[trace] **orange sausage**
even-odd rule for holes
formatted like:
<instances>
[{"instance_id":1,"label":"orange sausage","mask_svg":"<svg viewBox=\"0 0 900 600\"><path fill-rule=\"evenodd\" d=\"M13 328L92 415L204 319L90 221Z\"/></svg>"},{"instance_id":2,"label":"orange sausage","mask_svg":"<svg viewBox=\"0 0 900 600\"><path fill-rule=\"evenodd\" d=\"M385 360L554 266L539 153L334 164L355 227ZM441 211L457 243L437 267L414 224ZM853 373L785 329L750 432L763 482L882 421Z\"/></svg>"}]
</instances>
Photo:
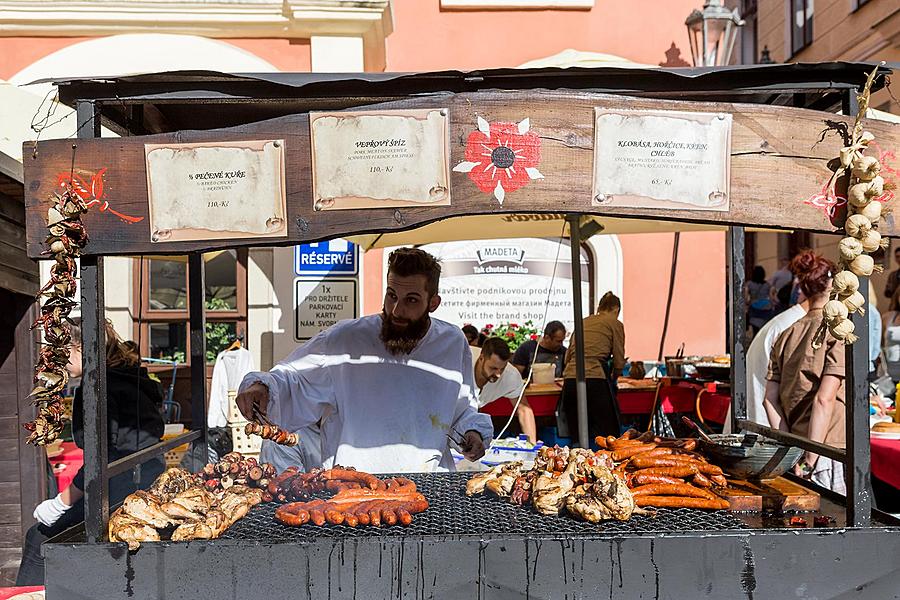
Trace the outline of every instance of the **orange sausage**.
<instances>
[{"instance_id":1,"label":"orange sausage","mask_svg":"<svg viewBox=\"0 0 900 600\"><path fill-rule=\"evenodd\" d=\"M700 498L679 496L656 496L643 495L635 497L635 502L637 506L642 507L651 506L655 507L676 508L684 508L707 509L716 510L729 508L729 503L722 499L712 500L704 498Z\"/></svg>"},{"instance_id":2,"label":"orange sausage","mask_svg":"<svg viewBox=\"0 0 900 600\"><path fill-rule=\"evenodd\" d=\"M685 483L683 479L667 476L636 472L628 475L630 475L629 483L632 483L636 486L642 486L654 484L671 484L676 485Z\"/></svg>"},{"instance_id":3,"label":"orange sausage","mask_svg":"<svg viewBox=\"0 0 900 600\"><path fill-rule=\"evenodd\" d=\"M699 472L697 468L692 465L684 464L685 465L669 466L664 466L641 469L634 472L635 475L658 475L679 478L693 476Z\"/></svg>"},{"instance_id":4,"label":"orange sausage","mask_svg":"<svg viewBox=\"0 0 900 600\"><path fill-rule=\"evenodd\" d=\"M612 454L613 461L619 462L632 457L638 455L654 450L655 446L654 444L640 444L638 445L615 449Z\"/></svg>"},{"instance_id":5,"label":"orange sausage","mask_svg":"<svg viewBox=\"0 0 900 600\"><path fill-rule=\"evenodd\" d=\"M644 495L647 496L679 496L701 498L712 500L718 500L717 496L711 492L694 486L690 484L683 483L681 484L655 484L645 485L631 489L632 493L635 497Z\"/></svg>"}]
</instances>

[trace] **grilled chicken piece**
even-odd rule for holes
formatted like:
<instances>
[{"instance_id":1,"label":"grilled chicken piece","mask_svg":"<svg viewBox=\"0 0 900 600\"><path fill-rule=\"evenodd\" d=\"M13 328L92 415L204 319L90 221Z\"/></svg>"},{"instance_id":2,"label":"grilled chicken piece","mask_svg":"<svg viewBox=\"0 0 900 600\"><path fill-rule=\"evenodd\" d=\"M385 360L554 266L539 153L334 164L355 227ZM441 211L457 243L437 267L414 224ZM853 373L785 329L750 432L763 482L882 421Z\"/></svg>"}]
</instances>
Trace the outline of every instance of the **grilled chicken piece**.
<instances>
[{"instance_id":1,"label":"grilled chicken piece","mask_svg":"<svg viewBox=\"0 0 900 600\"><path fill-rule=\"evenodd\" d=\"M228 518L222 511L215 509L211 509L201 521L193 521L184 523L175 529L171 537L171 541L183 541L195 539L213 539L218 537L228 528Z\"/></svg>"},{"instance_id":2,"label":"grilled chicken piece","mask_svg":"<svg viewBox=\"0 0 900 600\"><path fill-rule=\"evenodd\" d=\"M501 472L503 465L498 465L486 471L472 476L466 484L466 495L470 496L483 493L487 482L497 478Z\"/></svg>"},{"instance_id":3,"label":"grilled chicken piece","mask_svg":"<svg viewBox=\"0 0 900 600\"><path fill-rule=\"evenodd\" d=\"M636 507L633 497L624 480L619 477L615 476L607 482L590 483L578 486L566 500L566 506L569 512L590 522L596 522L613 519L620 520L628 520L632 514L656 514L652 512Z\"/></svg>"},{"instance_id":4,"label":"grilled chicken piece","mask_svg":"<svg viewBox=\"0 0 900 600\"><path fill-rule=\"evenodd\" d=\"M169 501L176 495L188 489L197 485L197 481L194 475L182 468L169 468L155 480L153 484L148 491L164 501Z\"/></svg>"},{"instance_id":5,"label":"grilled chicken piece","mask_svg":"<svg viewBox=\"0 0 900 600\"><path fill-rule=\"evenodd\" d=\"M147 524L157 528L163 528L175 524L179 522L164 512L161 507L162 502L160 498L144 490L139 490L125 498L122 508L126 514Z\"/></svg>"},{"instance_id":6,"label":"grilled chicken piece","mask_svg":"<svg viewBox=\"0 0 900 600\"><path fill-rule=\"evenodd\" d=\"M111 542L115 542L119 541L128 543L129 550L135 550L139 548L141 542L154 541L161 541L157 530L145 523L126 514L120 507L111 515L108 525L108 537Z\"/></svg>"},{"instance_id":7,"label":"grilled chicken piece","mask_svg":"<svg viewBox=\"0 0 900 600\"><path fill-rule=\"evenodd\" d=\"M609 520L613 518L612 514L595 492L595 484L586 484L576 487L573 491L566 499L566 507L569 512L578 517L589 522L596 523L605 520Z\"/></svg>"},{"instance_id":8,"label":"grilled chicken piece","mask_svg":"<svg viewBox=\"0 0 900 600\"><path fill-rule=\"evenodd\" d=\"M496 478L487 481L485 485L486 489L492 493L500 497L508 497L512 490L514 484L521 473L522 461L513 461L500 465L502 467Z\"/></svg>"},{"instance_id":9,"label":"grilled chicken piece","mask_svg":"<svg viewBox=\"0 0 900 600\"><path fill-rule=\"evenodd\" d=\"M572 458L562 473L558 476L546 472L538 476L533 485L532 502L538 512L548 515L557 515L565 503L565 496L573 489L575 473L580 463L576 458Z\"/></svg>"},{"instance_id":10,"label":"grilled chicken piece","mask_svg":"<svg viewBox=\"0 0 900 600\"><path fill-rule=\"evenodd\" d=\"M203 519L203 517L217 501L215 497L204 489L199 487L192 487L179 493L169 502L162 505L161 509L169 516L176 519L199 520Z\"/></svg>"}]
</instances>

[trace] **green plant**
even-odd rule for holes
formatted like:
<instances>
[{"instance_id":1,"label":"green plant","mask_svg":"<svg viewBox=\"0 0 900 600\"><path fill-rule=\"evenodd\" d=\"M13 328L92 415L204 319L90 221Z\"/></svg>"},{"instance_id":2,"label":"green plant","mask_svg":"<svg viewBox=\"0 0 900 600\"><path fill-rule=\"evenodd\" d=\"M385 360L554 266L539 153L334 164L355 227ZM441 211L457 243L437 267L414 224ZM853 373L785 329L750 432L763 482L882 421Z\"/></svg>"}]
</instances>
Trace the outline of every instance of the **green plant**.
<instances>
[{"instance_id":1,"label":"green plant","mask_svg":"<svg viewBox=\"0 0 900 600\"><path fill-rule=\"evenodd\" d=\"M497 336L502 337L506 340L512 352L515 352L518 347L526 341L538 339L538 331L531 320L527 320L522 324L512 322L508 323L501 323L497 325L489 324L485 326L484 333L489 337Z\"/></svg>"},{"instance_id":2,"label":"green plant","mask_svg":"<svg viewBox=\"0 0 900 600\"><path fill-rule=\"evenodd\" d=\"M234 323L222 322L208 322L206 324L206 363L214 363L219 353L229 347L234 340L236 328ZM226 299L212 297L206 299L206 309L215 311L228 310L232 310Z\"/></svg>"}]
</instances>

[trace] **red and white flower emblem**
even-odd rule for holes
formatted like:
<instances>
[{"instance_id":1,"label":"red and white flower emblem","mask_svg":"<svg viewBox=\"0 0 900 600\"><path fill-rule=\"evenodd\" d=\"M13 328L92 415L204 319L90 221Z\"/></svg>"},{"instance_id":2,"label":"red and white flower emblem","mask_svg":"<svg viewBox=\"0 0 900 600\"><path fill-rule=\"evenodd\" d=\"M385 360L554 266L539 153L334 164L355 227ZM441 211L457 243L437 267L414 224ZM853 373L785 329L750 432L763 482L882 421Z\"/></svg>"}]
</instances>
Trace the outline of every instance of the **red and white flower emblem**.
<instances>
[{"instance_id":1,"label":"red and white flower emblem","mask_svg":"<svg viewBox=\"0 0 900 600\"><path fill-rule=\"evenodd\" d=\"M541 158L539 137L531 131L528 117L518 123L489 123L481 117L477 117L478 129L470 134L467 141L465 153L465 160L454 167L453 171L466 173L482 192L492 193L502 206L506 194L522 187L532 180L544 177L537 168Z\"/></svg>"}]
</instances>

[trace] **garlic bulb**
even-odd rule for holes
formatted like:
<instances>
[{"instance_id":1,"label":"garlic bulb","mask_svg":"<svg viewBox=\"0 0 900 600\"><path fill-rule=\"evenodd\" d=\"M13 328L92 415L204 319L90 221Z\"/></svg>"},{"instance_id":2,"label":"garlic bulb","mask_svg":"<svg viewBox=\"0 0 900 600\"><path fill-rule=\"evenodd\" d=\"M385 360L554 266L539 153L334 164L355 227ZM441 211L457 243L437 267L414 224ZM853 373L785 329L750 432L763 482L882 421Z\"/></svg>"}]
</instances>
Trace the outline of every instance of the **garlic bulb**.
<instances>
[{"instance_id":1,"label":"garlic bulb","mask_svg":"<svg viewBox=\"0 0 900 600\"><path fill-rule=\"evenodd\" d=\"M838 294L844 296L848 296L858 291L860 283L858 277L853 273L849 271L841 271L836 274L833 279L833 290Z\"/></svg>"},{"instance_id":2,"label":"garlic bulb","mask_svg":"<svg viewBox=\"0 0 900 600\"><path fill-rule=\"evenodd\" d=\"M864 206L857 209L857 213L867 218L873 224L878 222L882 216L883 206L882 202L876 200L872 200Z\"/></svg>"},{"instance_id":3,"label":"garlic bulb","mask_svg":"<svg viewBox=\"0 0 900 600\"><path fill-rule=\"evenodd\" d=\"M841 258L845 262L849 263L863 252L863 245L861 241L852 237L846 237L841 240L838 246Z\"/></svg>"},{"instance_id":4,"label":"garlic bulb","mask_svg":"<svg viewBox=\"0 0 900 600\"><path fill-rule=\"evenodd\" d=\"M852 175L862 181L871 181L878 175L881 169L881 165L875 157L869 156L862 156L852 160Z\"/></svg>"},{"instance_id":5,"label":"garlic bulb","mask_svg":"<svg viewBox=\"0 0 900 600\"><path fill-rule=\"evenodd\" d=\"M875 271L884 270L879 265L875 265L874 259L870 256L866 254L862 254L850 262L848 266L851 271L858 276L870 276Z\"/></svg>"},{"instance_id":6,"label":"garlic bulb","mask_svg":"<svg viewBox=\"0 0 900 600\"><path fill-rule=\"evenodd\" d=\"M865 182L861 182L849 186L847 196L848 203L855 207L864 207L869 203L872 197L868 192L869 188L869 183Z\"/></svg>"},{"instance_id":7,"label":"garlic bulb","mask_svg":"<svg viewBox=\"0 0 900 600\"><path fill-rule=\"evenodd\" d=\"M883 248L886 248L889 244L887 238L883 239L878 231L871 229L861 241L862 246L865 252L871 253Z\"/></svg>"},{"instance_id":8,"label":"garlic bulb","mask_svg":"<svg viewBox=\"0 0 900 600\"><path fill-rule=\"evenodd\" d=\"M830 300L825 305L823 309L824 318L830 323L848 318L849 312L848 306L843 302L839 300Z\"/></svg>"},{"instance_id":9,"label":"garlic bulb","mask_svg":"<svg viewBox=\"0 0 900 600\"><path fill-rule=\"evenodd\" d=\"M857 312L861 315L865 315L865 300L862 294L858 290L852 294L842 298L841 302L845 307L849 313ZM831 300L826 306L832 302Z\"/></svg>"},{"instance_id":10,"label":"garlic bulb","mask_svg":"<svg viewBox=\"0 0 900 600\"><path fill-rule=\"evenodd\" d=\"M866 195L875 198L880 197L884 192L884 179L880 176L876 176L870 181L865 184L867 187Z\"/></svg>"},{"instance_id":11,"label":"garlic bulb","mask_svg":"<svg viewBox=\"0 0 900 600\"><path fill-rule=\"evenodd\" d=\"M835 322L829 326L829 330L834 337L839 340L842 340L846 343L851 344L858 339L853 333L855 328L852 322L848 318Z\"/></svg>"},{"instance_id":12,"label":"garlic bulb","mask_svg":"<svg viewBox=\"0 0 900 600\"><path fill-rule=\"evenodd\" d=\"M862 238L872 227L871 221L861 214L855 214L848 217L845 223L845 230L848 235L858 238Z\"/></svg>"}]
</instances>

